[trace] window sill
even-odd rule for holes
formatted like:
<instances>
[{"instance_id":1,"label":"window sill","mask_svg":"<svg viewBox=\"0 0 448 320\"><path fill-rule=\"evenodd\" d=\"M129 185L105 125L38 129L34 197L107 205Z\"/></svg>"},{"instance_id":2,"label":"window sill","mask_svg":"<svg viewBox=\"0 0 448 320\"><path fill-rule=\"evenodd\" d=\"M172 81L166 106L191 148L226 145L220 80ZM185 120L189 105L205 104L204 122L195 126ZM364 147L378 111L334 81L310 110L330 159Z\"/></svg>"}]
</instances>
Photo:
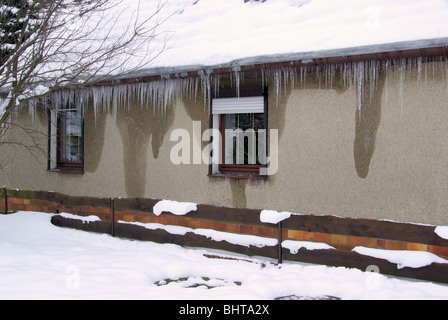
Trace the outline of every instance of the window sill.
<instances>
[{"instance_id":1,"label":"window sill","mask_svg":"<svg viewBox=\"0 0 448 320\"><path fill-rule=\"evenodd\" d=\"M263 176L258 174L259 173L243 172L218 172L220 173L209 174L208 176L211 178L222 178L241 179L262 180L267 180L267 176Z\"/></svg>"},{"instance_id":2,"label":"window sill","mask_svg":"<svg viewBox=\"0 0 448 320\"><path fill-rule=\"evenodd\" d=\"M46 170L49 172L54 173L63 173L80 174L84 174L84 171L79 168L55 168L53 169Z\"/></svg>"}]
</instances>

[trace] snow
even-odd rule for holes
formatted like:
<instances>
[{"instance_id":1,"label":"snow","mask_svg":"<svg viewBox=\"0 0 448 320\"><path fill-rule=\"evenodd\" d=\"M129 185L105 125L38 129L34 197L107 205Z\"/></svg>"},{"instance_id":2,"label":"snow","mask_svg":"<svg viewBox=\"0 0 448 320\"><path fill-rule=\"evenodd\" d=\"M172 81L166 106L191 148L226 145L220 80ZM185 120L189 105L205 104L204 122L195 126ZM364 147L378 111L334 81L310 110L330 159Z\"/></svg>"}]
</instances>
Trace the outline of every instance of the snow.
<instances>
[{"instance_id":1,"label":"snow","mask_svg":"<svg viewBox=\"0 0 448 320\"><path fill-rule=\"evenodd\" d=\"M301 248L304 248L308 250L331 250L336 248L324 243L305 241L300 241L286 240L282 242L282 247L288 249L289 249L292 254L296 254Z\"/></svg>"},{"instance_id":2,"label":"snow","mask_svg":"<svg viewBox=\"0 0 448 320\"><path fill-rule=\"evenodd\" d=\"M226 241L233 244L248 246L264 247L267 246L276 246L278 242L278 239L266 238L249 235L236 234L232 233L220 232L214 230L208 229L196 229L195 233L206 236L216 241Z\"/></svg>"},{"instance_id":3,"label":"snow","mask_svg":"<svg viewBox=\"0 0 448 320\"><path fill-rule=\"evenodd\" d=\"M119 223L136 225L147 229L152 230L162 229L174 235L184 235L189 232L192 232L193 229L187 227L170 225L166 225L155 223L150 223L132 222L128 222L121 220L120 220L116 222Z\"/></svg>"},{"instance_id":4,"label":"snow","mask_svg":"<svg viewBox=\"0 0 448 320\"><path fill-rule=\"evenodd\" d=\"M401 0L380 1L372 0L344 0L340 1L324 0L269 0L263 3L245 3L241 0L218 1L214 0L170 0L165 9L168 12L181 7L162 27L170 34L168 49L153 62L152 67L164 67L202 65L218 65L242 58L305 52L311 52L416 40L448 37L446 26L448 18L448 2L443 0L429 0L425 1L411 0L405 3Z\"/></svg>"},{"instance_id":5,"label":"snow","mask_svg":"<svg viewBox=\"0 0 448 320\"><path fill-rule=\"evenodd\" d=\"M284 220L289 218L292 214L293 213L287 212L280 212L273 210L262 210L260 214L260 221L266 223L276 224Z\"/></svg>"},{"instance_id":6,"label":"snow","mask_svg":"<svg viewBox=\"0 0 448 320\"><path fill-rule=\"evenodd\" d=\"M363 247L356 247L352 250L360 254L382 259L388 260L389 262L396 263L399 270L405 267L416 268L427 266L433 263L442 263L446 264L448 261L437 256L429 252L416 251L396 250L392 250L378 249Z\"/></svg>"},{"instance_id":7,"label":"snow","mask_svg":"<svg viewBox=\"0 0 448 320\"><path fill-rule=\"evenodd\" d=\"M128 30L130 21L141 23L159 10L156 16L149 23L162 22L150 44L140 44L141 48L134 53L134 59L127 57L126 64L130 68L141 65L142 59L150 54L155 59L144 68L154 69L154 73L158 73L157 68L173 68L184 67L188 70L230 64L236 60L258 57L264 60L269 60L273 57L301 53L316 53L324 51L419 40L438 39L448 37L446 22L448 18L448 2L444 0L408 0L404 5L402 0L379 1L375 0L343 0L339 1L325 0L268 0L264 2L245 2L241 0L218 1L214 0L168 0L158 9L160 1L145 1L125 0L110 12L110 16L119 18L112 34L115 38L120 38L120 33ZM157 55L160 50L164 51Z\"/></svg>"},{"instance_id":8,"label":"snow","mask_svg":"<svg viewBox=\"0 0 448 320\"><path fill-rule=\"evenodd\" d=\"M181 202L170 200L160 200L153 208L153 213L158 216L159 215L163 212L169 212L176 215L184 215L192 211L196 211L197 209L197 205L196 203L186 202Z\"/></svg>"},{"instance_id":9,"label":"snow","mask_svg":"<svg viewBox=\"0 0 448 320\"><path fill-rule=\"evenodd\" d=\"M278 242L276 239L247 235L238 234L220 231L209 229L204 229L200 228L194 229L186 227L179 226L165 225L154 223L126 222L122 221L117 221L120 223L124 223L137 225L152 230L161 229L166 231L172 234L179 235L184 235L187 233L193 233L199 235L201 235L218 242L225 241L232 244L244 246L248 247L251 246L259 247L272 246L276 246Z\"/></svg>"},{"instance_id":10,"label":"snow","mask_svg":"<svg viewBox=\"0 0 448 320\"><path fill-rule=\"evenodd\" d=\"M97 221L101 221L101 220L98 216L94 215L86 216L81 216L63 212L59 215L65 218L84 221L82 222L85 223L93 222Z\"/></svg>"},{"instance_id":11,"label":"snow","mask_svg":"<svg viewBox=\"0 0 448 320\"><path fill-rule=\"evenodd\" d=\"M439 226L435 228L435 233L440 237L448 240L448 226Z\"/></svg>"},{"instance_id":12,"label":"snow","mask_svg":"<svg viewBox=\"0 0 448 320\"><path fill-rule=\"evenodd\" d=\"M327 296L338 297L342 299L448 299L448 286L439 284L388 277L379 273L365 272L354 269L329 267L289 262L277 265L268 259L257 258L210 250L185 248L170 244L160 244L114 238L108 235L56 227L50 221L52 215L35 212L18 212L10 215L0 215L0 299L73 299L86 300L99 299L216 300L253 300L292 296L313 298ZM233 259L211 259L203 255L216 255Z\"/></svg>"}]
</instances>

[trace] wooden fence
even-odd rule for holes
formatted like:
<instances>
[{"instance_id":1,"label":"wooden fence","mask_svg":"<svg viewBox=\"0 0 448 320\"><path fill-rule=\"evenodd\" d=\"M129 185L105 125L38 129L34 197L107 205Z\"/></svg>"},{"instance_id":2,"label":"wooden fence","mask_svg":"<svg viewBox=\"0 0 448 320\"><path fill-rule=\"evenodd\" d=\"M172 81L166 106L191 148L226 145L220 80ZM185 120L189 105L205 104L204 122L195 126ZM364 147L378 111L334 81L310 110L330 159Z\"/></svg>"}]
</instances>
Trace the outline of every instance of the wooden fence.
<instances>
[{"instance_id":1,"label":"wooden fence","mask_svg":"<svg viewBox=\"0 0 448 320\"><path fill-rule=\"evenodd\" d=\"M179 217L166 211L157 216L153 212L153 206L161 200L142 198L110 198L76 197L54 192L38 191L8 190L0 188L0 212L24 210L53 213L51 220L53 225L94 232L107 233L113 236L162 243L171 243L191 247L199 247L223 250L251 256L260 256L276 259L280 264L283 260L304 262L369 270L372 265L383 274L448 283L448 264L436 263L420 268L398 268L396 264L386 260L363 255L351 250L357 246L391 250L426 251L444 258L448 258L448 240L440 237L435 233L435 226L430 226L377 220L344 218L332 216L295 215L277 224L264 223L260 221L261 210L253 209L221 207L199 204L196 210ZM226 233L254 236L264 239L276 239L275 245L251 245L235 243L226 240L218 241L207 236L196 233L197 229L209 229ZM324 243L336 249L319 249L313 250L303 247L295 251L283 247L284 239L303 243L316 242ZM188 227L183 235L173 234L161 228L153 230L132 222ZM70 219L56 214L65 212L81 216L97 215L102 221L86 223L80 220Z\"/></svg>"}]
</instances>

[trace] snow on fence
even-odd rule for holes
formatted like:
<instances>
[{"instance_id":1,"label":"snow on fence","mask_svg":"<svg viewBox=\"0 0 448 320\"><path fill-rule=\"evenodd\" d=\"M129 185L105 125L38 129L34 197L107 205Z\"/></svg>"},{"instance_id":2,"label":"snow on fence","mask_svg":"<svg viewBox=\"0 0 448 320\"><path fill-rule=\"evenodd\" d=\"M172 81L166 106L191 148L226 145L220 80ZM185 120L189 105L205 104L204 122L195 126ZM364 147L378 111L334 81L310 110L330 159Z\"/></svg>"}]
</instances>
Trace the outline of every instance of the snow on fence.
<instances>
[{"instance_id":1,"label":"snow on fence","mask_svg":"<svg viewBox=\"0 0 448 320\"><path fill-rule=\"evenodd\" d=\"M377 270L384 274L448 283L448 241L442 227L380 220L354 219L325 215L310 215L242 208L231 208L164 200L136 198L109 198L75 197L53 192L8 190L4 187L0 192L0 212L17 211L35 211L53 213L51 221L56 226L109 234L113 236L153 242L178 244L183 246L215 249L233 252L251 256L260 256L276 259L280 263L284 260L295 261L368 270Z\"/></svg>"}]
</instances>

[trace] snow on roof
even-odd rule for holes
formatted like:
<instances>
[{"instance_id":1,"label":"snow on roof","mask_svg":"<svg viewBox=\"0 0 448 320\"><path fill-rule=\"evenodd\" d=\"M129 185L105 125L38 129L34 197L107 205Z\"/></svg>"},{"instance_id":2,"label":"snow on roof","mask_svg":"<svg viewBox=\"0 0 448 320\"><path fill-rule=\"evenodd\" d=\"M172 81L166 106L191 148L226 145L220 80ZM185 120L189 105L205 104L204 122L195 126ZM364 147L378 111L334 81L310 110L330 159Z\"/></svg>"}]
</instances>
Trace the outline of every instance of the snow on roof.
<instances>
[{"instance_id":1,"label":"snow on roof","mask_svg":"<svg viewBox=\"0 0 448 320\"><path fill-rule=\"evenodd\" d=\"M340 52L347 54L355 48L364 48L364 53L395 50L413 49L426 46L448 46L448 29L445 24L448 19L448 0L280 0L168 0L164 9L164 13L175 12L162 26L163 30L169 32L168 48L154 60L150 68L184 68L188 66L211 66L231 64L232 61L241 60L250 63L254 61L287 59L308 53L326 56ZM150 2L140 4L143 13ZM125 3L137 3L133 0L124 0Z\"/></svg>"}]
</instances>

